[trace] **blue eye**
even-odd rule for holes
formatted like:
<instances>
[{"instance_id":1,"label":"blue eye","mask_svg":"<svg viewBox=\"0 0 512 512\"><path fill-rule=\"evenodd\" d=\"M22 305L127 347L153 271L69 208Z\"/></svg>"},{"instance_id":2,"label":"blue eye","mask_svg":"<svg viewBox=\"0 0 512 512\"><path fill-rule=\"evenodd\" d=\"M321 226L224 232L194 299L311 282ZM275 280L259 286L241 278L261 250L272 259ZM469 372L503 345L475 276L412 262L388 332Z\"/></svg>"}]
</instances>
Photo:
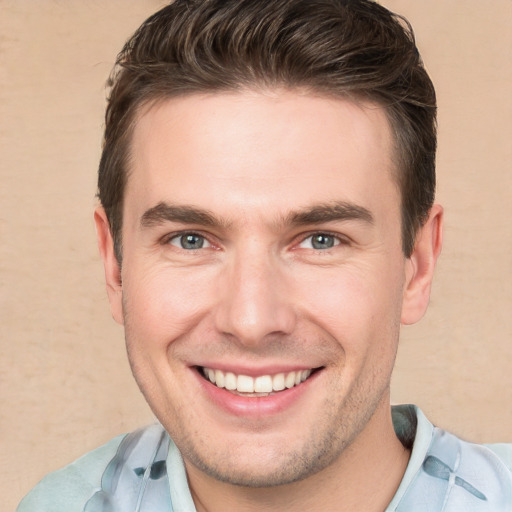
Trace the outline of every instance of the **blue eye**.
<instances>
[{"instance_id":1,"label":"blue eye","mask_svg":"<svg viewBox=\"0 0 512 512\"><path fill-rule=\"evenodd\" d=\"M315 250L326 250L331 248L340 244L340 242L338 238L332 235L324 233L317 233L310 236L303 240L299 246L302 248L312 248Z\"/></svg>"},{"instance_id":2,"label":"blue eye","mask_svg":"<svg viewBox=\"0 0 512 512\"><path fill-rule=\"evenodd\" d=\"M210 243L203 236L193 233L187 233L179 235L173 237L169 240L169 244L182 249L187 250L196 250L208 247L210 247Z\"/></svg>"}]
</instances>

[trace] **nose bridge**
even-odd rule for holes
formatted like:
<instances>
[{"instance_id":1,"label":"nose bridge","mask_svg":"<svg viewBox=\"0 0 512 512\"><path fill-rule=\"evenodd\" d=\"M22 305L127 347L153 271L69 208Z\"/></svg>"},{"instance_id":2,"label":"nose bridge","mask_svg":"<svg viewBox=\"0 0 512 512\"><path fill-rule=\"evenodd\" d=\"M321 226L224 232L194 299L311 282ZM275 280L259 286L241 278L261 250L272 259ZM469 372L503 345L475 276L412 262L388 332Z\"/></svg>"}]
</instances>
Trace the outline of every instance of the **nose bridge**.
<instances>
[{"instance_id":1,"label":"nose bridge","mask_svg":"<svg viewBox=\"0 0 512 512\"><path fill-rule=\"evenodd\" d=\"M241 343L246 345L257 344L264 340L269 334L287 334L293 329L295 317L292 305L286 290L286 282L279 258L270 250L260 246L257 242L247 244L232 255L219 284L220 288L219 299L216 315L217 328L224 333L232 335Z\"/></svg>"}]
</instances>

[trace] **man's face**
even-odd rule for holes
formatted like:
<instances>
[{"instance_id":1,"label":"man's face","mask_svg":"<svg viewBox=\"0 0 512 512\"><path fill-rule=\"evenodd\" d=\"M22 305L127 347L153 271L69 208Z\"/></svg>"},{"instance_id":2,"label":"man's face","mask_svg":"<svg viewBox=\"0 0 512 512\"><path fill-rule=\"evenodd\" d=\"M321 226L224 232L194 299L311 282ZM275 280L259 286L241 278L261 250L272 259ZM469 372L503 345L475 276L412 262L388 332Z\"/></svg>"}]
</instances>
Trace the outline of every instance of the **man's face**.
<instances>
[{"instance_id":1,"label":"man's face","mask_svg":"<svg viewBox=\"0 0 512 512\"><path fill-rule=\"evenodd\" d=\"M249 92L186 97L167 100L142 112L133 134L131 167L124 202L122 283L110 296L115 319L125 324L128 353L134 376L152 409L178 445L189 468L195 467L218 479L245 485L274 485L301 479L337 462L345 447L369 432L377 433L389 416L389 382L397 345L404 296L411 269L401 250L400 197L393 175L392 141L384 110L373 105L280 91L269 93Z\"/></svg>"}]
</instances>

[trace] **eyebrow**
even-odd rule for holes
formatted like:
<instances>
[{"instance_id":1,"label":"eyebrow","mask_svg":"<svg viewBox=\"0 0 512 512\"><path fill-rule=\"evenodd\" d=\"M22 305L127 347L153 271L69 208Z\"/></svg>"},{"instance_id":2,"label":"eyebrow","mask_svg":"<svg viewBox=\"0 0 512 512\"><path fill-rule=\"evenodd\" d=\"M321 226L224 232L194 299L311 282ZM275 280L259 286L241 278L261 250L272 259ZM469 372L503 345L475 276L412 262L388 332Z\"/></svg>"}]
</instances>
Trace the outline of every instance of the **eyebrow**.
<instances>
[{"instance_id":1,"label":"eyebrow","mask_svg":"<svg viewBox=\"0 0 512 512\"><path fill-rule=\"evenodd\" d=\"M374 220L373 216L369 210L361 206L349 202L341 201L318 205L296 212L293 212L287 216L287 223L296 226L308 225L328 222L339 221L358 220L369 224L373 224Z\"/></svg>"},{"instance_id":2,"label":"eyebrow","mask_svg":"<svg viewBox=\"0 0 512 512\"><path fill-rule=\"evenodd\" d=\"M284 219L283 225L301 226L338 221L358 220L372 225L375 219L369 210L361 206L346 201L337 201L332 203L316 205L289 213ZM179 222L185 224L195 224L210 227L218 226L229 227L230 222L219 219L207 210L187 205L174 205L164 202L160 202L155 206L145 211L140 220L141 227L146 228L162 224L166 222Z\"/></svg>"},{"instance_id":3,"label":"eyebrow","mask_svg":"<svg viewBox=\"0 0 512 512\"><path fill-rule=\"evenodd\" d=\"M207 226L217 226L227 224L224 222L220 222L213 214L206 210L199 208L186 205L172 205L164 202L160 202L155 206L145 211L141 218L140 223L143 228L151 227L157 225L167 222L178 222L186 224L197 224Z\"/></svg>"}]
</instances>

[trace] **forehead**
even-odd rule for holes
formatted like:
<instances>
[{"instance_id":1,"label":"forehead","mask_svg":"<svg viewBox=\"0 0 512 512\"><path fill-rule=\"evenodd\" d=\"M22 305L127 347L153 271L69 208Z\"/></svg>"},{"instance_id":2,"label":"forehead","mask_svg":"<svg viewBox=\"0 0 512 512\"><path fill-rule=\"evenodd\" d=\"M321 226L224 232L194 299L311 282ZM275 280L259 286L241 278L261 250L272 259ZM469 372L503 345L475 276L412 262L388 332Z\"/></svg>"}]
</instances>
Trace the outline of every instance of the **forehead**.
<instances>
[{"instance_id":1,"label":"forehead","mask_svg":"<svg viewBox=\"0 0 512 512\"><path fill-rule=\"evenodd\" d=\"M306 207L314 203L337 201L364 203L368 206L384 194L395 204L399 202L393 173L392 144L391 134L385 110L374 104L322 97L290 91L257 92L245 91L237 93L192 95L159 101L140 112L134 128L131 149L131 167L126 192L125 208L149 208L162 201L184 204L199 203L202 207L221 213L223 209L239 208L241 213L256 210L285 215L290 208ZM136 201L129 200L132 195L136 196Z\"/></svg>"}]
</instances>

